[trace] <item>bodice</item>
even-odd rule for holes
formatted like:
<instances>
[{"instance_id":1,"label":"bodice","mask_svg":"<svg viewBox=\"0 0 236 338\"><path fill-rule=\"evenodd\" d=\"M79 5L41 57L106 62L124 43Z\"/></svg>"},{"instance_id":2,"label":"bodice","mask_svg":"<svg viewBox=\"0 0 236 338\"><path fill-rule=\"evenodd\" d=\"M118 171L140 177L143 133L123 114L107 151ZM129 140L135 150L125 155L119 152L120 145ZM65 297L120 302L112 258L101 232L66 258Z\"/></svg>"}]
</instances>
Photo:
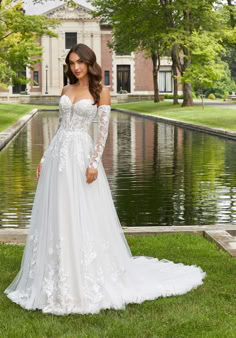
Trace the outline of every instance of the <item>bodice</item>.
<instances>
[{"instance_id":1,"label":"bodice","mask_svg":"<svg viewBox=\"0 0 236 338\"><path fill-rule=\"evenodd\" d=\"M54 141L54 145L57 144L57 138L62 137L64 141L59 152L63 154L67 152L68 148L69 140L72 139L80 134L89 133L89 128L97 113L98 117L98 135L94 146L94 150L89 162L88 167L91 168L97 168L101 159L105 145L108 133L109 122L111 107L110 105L101 105L98 107L94 105L92 99L82 99L78 101L73 104L68 96L64 94L61 97L59 103L59 123L58 127ZM44 163L45 156L43 156L40 163Z\"/></svg>"},{"instance_id":2,"label":"bodice","mask_svg":"<svg viewBox=\"0 0 236 338\"><path fill-rule=\"evenodd\" d=\"M73 104L70 99L67 95L62 95L59 102L60 124L60 128L73 131L81 131L88 132L90 125L95 117L97 112L97 106L92 103L94 102L90 99L82 99Z\"/></svg>"}]
</instances>

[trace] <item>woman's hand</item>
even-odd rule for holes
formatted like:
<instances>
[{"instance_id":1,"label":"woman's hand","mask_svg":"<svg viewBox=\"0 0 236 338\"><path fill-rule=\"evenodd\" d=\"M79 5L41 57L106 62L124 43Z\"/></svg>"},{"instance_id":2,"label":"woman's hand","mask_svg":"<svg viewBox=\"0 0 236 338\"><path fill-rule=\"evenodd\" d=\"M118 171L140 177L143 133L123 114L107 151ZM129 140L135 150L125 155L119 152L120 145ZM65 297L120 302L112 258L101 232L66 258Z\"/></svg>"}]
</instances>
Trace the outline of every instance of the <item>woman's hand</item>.
<instances>
[{"instance_id":1,"label":"woman's hand","mask_svg":"<svg viewBox=\"0 0 236 338\"><path fill-rule=\"evenodd\" d=\"M39 179L42 167L42 163L39 163L38 168L37 166L36 173L37 179Z\"/></svg>"},{"instance_id":2,"label":"woman's hand","mask_svg":"<svg viewBox=\"0 0 236 338\"><path fill-rule=\"evenodd\" d=\"M87 168L86 171L86 175L87 179L86 183L90 184L91 183L97 179L98 174L98 170L95 168Z\"/></svg>"}]
</instances>

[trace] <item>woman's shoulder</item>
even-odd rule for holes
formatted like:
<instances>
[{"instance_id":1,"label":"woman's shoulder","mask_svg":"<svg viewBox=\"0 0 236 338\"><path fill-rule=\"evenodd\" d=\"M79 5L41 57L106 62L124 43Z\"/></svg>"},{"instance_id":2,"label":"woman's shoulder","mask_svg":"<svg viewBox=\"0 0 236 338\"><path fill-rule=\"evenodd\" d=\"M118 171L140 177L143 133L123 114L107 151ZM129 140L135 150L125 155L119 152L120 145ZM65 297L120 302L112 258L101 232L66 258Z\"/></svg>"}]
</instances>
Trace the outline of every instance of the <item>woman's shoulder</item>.
<instances>
[{"instance_id":1,"label":"woman's shoulder","mask_svg":"<svg viewBox=\"0 0 236 338\"><path fill-rule=\"evenodd\" d=\"M67 85L62 88L61 96L66 94L68 90L69 91L71 88L72 90L72 85L70 84Z\"/></svg>"},{"instance_id":2,"label":"woman's shoulder","mask_svg":"<svg viewBox=\"0 0 236 338\"><path fill-rule=\"evenodd\" d=\"M109 88L105 87L107 86L102 86L102 89L100 95L99 106L102 105L110 105L110 92Z\"/></svg>"}]
</instances>

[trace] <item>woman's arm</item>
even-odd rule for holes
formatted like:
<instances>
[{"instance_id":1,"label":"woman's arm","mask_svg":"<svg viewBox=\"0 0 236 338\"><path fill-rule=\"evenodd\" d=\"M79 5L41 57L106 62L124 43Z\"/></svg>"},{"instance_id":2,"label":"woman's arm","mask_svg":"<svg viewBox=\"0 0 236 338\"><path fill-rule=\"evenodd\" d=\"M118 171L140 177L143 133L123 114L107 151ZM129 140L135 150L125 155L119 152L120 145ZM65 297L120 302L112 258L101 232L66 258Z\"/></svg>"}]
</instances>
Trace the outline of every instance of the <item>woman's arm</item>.
<instances>
[{"instance_id":1,"label":"woman's arm","mask_svg":"<svg viewBox=\"0 0 236 338\"><path fill-rule=\"evenodd\" d=\"M86 173L87 179L87 183L90 183L97 178L98 171L97 170L99 164L104 150L108 133L109 121L111 108L110 101L110 93L108 88L104 87L103 88L100 97L100 99L98 107L98 136L95 145L94 151L90 160Z\"/></svg>"}]
</instances>

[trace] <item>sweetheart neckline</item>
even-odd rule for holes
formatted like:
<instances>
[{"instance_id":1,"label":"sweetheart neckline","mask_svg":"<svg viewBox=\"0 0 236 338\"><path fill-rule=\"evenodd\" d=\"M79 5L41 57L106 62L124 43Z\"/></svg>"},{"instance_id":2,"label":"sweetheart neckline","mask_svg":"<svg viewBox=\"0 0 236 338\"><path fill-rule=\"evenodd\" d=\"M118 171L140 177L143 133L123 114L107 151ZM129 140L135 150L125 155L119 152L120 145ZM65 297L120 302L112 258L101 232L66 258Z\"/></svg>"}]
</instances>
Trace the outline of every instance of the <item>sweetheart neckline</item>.
<instances>
[{"instance_id":1,"label":"sweetheart neckline","mask_svg":"<svg viewBox=\"0 0 236 338\"><path fill-rule=\"evenodd\" d=\"M78 103L78 102L85 101L91 101L93 104L93 100L89 98L87 98L81 99L77 101L74 103L71 102L71 100L68 95L63 94L61 97L62 99L63 96L67 97L69 101L71 104L72 105L74 105Z\"/></svg>"}]
</instances>

